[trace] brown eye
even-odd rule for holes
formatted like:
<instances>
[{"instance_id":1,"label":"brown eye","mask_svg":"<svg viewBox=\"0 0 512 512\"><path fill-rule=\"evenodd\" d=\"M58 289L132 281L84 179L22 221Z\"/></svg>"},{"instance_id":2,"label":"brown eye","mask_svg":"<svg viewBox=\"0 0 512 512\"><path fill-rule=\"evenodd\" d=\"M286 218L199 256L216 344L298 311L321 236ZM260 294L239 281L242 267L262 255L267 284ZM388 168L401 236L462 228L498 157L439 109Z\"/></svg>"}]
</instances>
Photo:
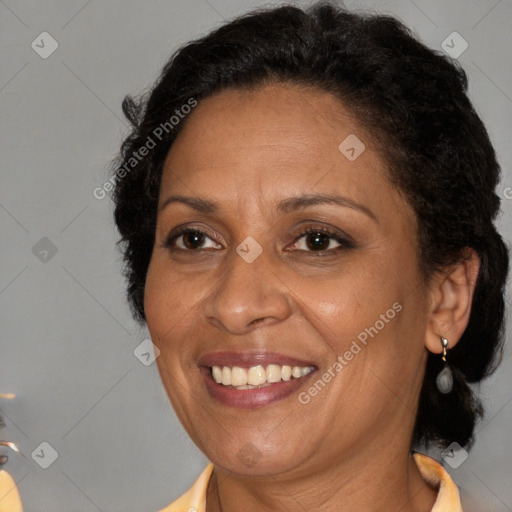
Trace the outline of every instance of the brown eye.
<instances>
[{"instance_id":1,"label":"brown eye","mask_svg":"<svg viewBox=\"0 0 512 512\"><path fill-rule=\"evenodd\" d=\"M313 251L321 250L325 250L329 247L330 241L330 237L324 233L319 232L315 233L311 233L306 236L306 241L307 247Z\"/></svg>"},{"instance_id":2,"label":"brown eye","mask_svg":"<svg viewBox=\"0 0 512 512\"><path fill-rule=\"evenodd\" d=\"M169 249L172 250L176 249L186 251L197 251L201 249L218 249L223 247L216 242L209 236L201 231L196 229L185 228L180 230L176 233L172 234L164 245Z\"/></svg>"},{"instance_id":3,"label":"brown eye","mask_svg":"<svg viewBox=\"0 0 512 512\"><path fill-rule=\"evenodd\" d=\"M333 252L337 249L353 247L352 243L340 236L338 233L316 228L312 228L302 232L296 239L293 245L292 249L306 252L329 253Z\"/></svg>"},{"instance_id":4,"label":"brown eye","mask_svg":"<svg viewBox=\"0 0 512 512\"><path fill-rule=\"evenodd\" d=\"M206 236L202 233L196 231L194 232L189 232L185 233L182 237L184 246L188 249L197 249L203 244Z\"/></svg>"}]
</instances>

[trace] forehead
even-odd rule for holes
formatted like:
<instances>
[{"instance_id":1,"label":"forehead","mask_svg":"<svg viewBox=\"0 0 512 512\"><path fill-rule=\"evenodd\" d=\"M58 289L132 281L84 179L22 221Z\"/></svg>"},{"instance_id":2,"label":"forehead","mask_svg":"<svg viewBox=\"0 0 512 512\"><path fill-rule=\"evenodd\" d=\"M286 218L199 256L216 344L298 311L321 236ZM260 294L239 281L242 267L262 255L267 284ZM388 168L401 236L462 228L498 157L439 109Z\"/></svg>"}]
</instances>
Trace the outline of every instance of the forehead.
<instances>
[{"instance_id":1,"label":"forehead","mask_svg":"<svg viewBox=\"0 0 512 512\"><path fill-rule=\"evenodd\" d=\"M336 141L342 136L344 131L357 131L356 121L332 94L320 90L279 83L259 87L249 90L229 89L202 100L187 120L174 146L178 145L185 138L188 144L195 142L203 151L222 142L232 148L251 146L265 146L270 149L274 146L288 147L293 151L304 152L314 144L322 142L323 148L329 150L337 149ZM194 141L188 140L189 131L194 131Z\"/></svg>"},{"instance_id":2,"label":"forehead","mask_svg":"<svg viewBox=\"0 0 512 512\"><path fill-rule=\"evenodd\" d=\"M279 83L263 86L250 90L230 89L202 100L189 116L166 159L162 181L162 192L194 192L201 195L225 196L227 201L234 194L243 195L248 199L254 195L277 196L284 189L289 193L303 194L307 192L325 193L340 192L358 197L380 195L390 186L382 159L376 150L371 136L337 98L331 94L317 89Z\"/></svg>"}]
</instances>

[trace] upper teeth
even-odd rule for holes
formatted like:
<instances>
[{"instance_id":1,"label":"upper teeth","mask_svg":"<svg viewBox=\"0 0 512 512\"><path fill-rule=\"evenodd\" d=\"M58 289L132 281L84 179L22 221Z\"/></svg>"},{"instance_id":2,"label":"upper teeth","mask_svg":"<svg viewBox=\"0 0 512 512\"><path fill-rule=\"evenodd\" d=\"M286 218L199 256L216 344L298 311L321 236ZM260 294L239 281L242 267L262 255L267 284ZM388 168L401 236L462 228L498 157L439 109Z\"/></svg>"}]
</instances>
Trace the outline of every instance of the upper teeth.
<instances>
[{"instance_id":1,"label":"upper teeth","mask_svg":"<svg viewBox=\"0 0 512 512\"><path fill-rule=\"evenodd\" d=\"M225 367L215 366L212 367L212 376L217 383L227 386L231 385L236 387L251 386L257 386L282 381L288 381L292 378L298 378L306 375L315 369L313 366L305 367L271 364L264 367L260 365L248 368L223 366Z\"/></svg>"}]
</instances>

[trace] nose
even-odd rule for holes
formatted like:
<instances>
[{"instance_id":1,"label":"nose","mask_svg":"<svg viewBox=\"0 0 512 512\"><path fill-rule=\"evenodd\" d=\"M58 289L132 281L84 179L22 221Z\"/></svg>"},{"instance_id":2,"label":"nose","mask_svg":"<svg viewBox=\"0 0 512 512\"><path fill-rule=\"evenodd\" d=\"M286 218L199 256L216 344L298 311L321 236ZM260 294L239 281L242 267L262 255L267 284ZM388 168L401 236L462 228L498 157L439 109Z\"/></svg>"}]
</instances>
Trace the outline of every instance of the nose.
<instances>
[{"instance_id":1,"label":"nose","mask_svg":"<svg viewBox=\"0 0 512 512\"><path fill-rule=\"evenodd\" d=\"M218 283L203 303L203 312L211 324L232 334L245 334L258 326L281 322L288 318L292 311L290 290L279 276L277 270L270 259L266 257L264 251L256 260L250 263L234 252L226 263Z\"/></svg>"}]
</instances>

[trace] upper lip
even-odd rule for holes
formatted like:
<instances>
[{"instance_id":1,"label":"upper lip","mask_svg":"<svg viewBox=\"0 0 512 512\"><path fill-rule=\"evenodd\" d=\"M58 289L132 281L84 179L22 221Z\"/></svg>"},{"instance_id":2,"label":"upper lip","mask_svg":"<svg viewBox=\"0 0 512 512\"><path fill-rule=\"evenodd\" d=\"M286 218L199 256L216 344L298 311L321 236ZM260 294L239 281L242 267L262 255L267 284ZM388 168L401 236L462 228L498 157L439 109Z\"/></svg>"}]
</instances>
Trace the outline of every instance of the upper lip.
<instances>
[{"instance_id":1,"label":"upper lip","mask_svg":"<svg viewBox=\"0 0 512 512\"><path fill-rule=\"evenodd\" d=\"M201 356L198 362L199 366L213 367L214 366L235 366L244 368L248 368L260 365L265 366L271 364L297 366L306 367L311 366L315 366L312 362L278 353L265 351L266 352L243 352L219 351L205 354Z\"/></svg>"}]
</instances>

